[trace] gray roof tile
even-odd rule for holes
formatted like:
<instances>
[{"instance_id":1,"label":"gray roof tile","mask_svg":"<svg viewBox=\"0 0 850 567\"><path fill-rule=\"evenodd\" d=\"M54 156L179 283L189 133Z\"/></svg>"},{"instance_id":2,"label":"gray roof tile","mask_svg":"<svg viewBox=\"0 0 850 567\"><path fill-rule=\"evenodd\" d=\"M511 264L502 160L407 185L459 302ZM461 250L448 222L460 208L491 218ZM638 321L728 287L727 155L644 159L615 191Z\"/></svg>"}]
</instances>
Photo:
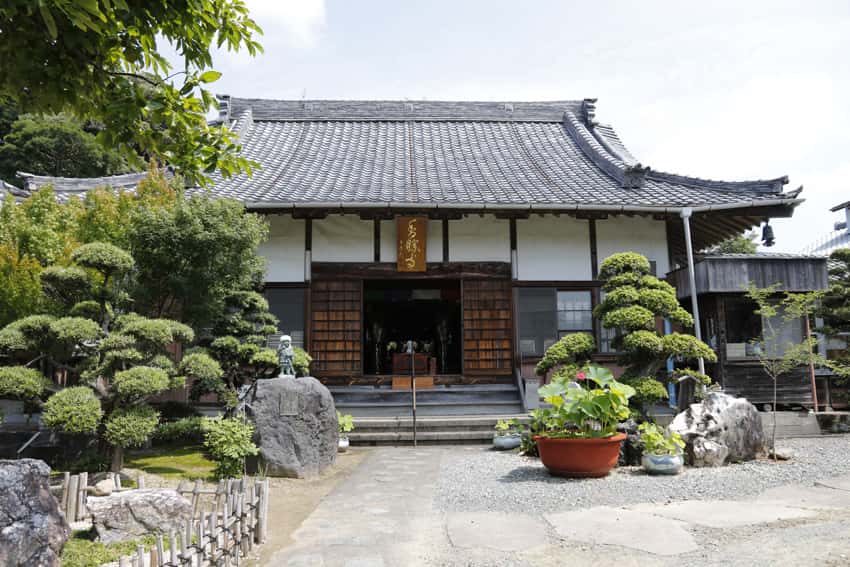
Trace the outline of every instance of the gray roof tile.
<instances>
[{"instance_id":1,"label":"gray roof tile","mask_svg":"<svg viewBox=\"0 0 850 567\"><path fill-rule=\"evenodd\" d=\"M244 155L262 165L252 178L242 175L227 179L216 177L213 192L252 204L285 207L310 204L320 206L384 204L471 207L484 205L523 208L546 205L668 207L721 205L787 198L791 205L796 194L781 194L787 178L749 182L719 182L659 172L641 166L610 127L594 123L595 109L591 101L524 102L336 101L279 101L222 97L222 115L241 136Z\"/></svg>"}]
</instances>

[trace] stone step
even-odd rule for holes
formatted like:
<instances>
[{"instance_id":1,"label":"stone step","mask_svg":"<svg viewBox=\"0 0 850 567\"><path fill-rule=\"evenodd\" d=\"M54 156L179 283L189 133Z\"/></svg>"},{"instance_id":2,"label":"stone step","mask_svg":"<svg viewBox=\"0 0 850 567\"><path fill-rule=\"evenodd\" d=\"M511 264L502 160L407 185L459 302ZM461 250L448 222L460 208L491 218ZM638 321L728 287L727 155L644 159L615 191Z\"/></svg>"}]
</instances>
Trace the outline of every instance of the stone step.
<instances>
[{"instance_id":1,"label":"stone step","mask_svg":"<svg viewBox=\"0 0 850 567\"><path fill-rule=\"evenodd\" d=\"M524 422L528 421L528 414L496 414L476 416L437 416L417 417L417 441L436 443L488 443L492 441L495 424L501 419L518 419ZM355 430L348 435L352 444L387 444L413 442L412 418L408 417L361 417L354 420Z\"/></svg>"},{"instance_id":2,"label":"stone step","mask_svg":"<svg viewBox=\"0 0 850 567\"><path fill-rule=\"evenodd\" d=\"M494 402L496 403L466 404L448 404L442 403L424 404L417 404L417 416L421 417L442 416L467 416L522 413L522 405L518 402ZM344 414L352 414L355 418L362 417L406 417L412 414L410 406L403 404L360 404L350 405L342 403L337 403L337 410Z\"/></svg>"}]
</instances>

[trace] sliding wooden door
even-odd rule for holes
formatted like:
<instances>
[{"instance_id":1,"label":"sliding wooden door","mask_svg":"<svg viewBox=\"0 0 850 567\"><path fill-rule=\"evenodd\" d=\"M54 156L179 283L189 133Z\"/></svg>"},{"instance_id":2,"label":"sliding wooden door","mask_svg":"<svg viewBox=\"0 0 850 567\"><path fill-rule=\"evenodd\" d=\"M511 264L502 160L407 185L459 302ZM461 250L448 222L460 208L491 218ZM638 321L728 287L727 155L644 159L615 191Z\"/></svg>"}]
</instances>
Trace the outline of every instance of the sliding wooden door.
<instances>
[{"instance_id":1,"label":"sliding wooden door","mask_svg":"<svg viewBox=\"0 0 850 567\"><path fill-rule=\"evenodd\" d=\"M311 330L310 353L314 359L311 369L317 378L342 377L352 378L362 375L361 343L362 299L362 280L314 280L311 284L310 314Z\"/></svg>"},{"instance_id":2,"label":"sliding wooden door","mask_svg":"<svg viewBox=\"0 0 850 567\"><path fill-rule=\"evenodd\" d=\"M465 375L511 375L513 368L512 293L510 279L472 279L463 281L463 371Z\"/></svg>"}]
</instances>

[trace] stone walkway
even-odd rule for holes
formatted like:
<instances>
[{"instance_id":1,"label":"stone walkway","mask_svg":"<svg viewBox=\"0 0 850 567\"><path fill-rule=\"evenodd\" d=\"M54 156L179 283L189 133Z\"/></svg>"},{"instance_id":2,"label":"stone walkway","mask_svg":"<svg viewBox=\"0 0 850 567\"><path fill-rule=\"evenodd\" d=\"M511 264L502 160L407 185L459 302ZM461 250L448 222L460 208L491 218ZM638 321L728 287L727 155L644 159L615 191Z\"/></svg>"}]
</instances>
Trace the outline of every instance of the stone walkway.
<instances>
[{"instance_id":1,"label":"stone walkway","mask_svg":"<svg viewBox=\"0 0 850 567\"><path fill-rule=\"evenodd\" d=\"M771 488L753 500L689 500L663 504L639 504L626 507L593 506L581 509L542 514L508 513L503 511L441 512L433 502L442 460L453 449L445 447L371 449L364 461L321 502L293 535L294 544L273 554L268 565L298 567L509 566L618 565L850 565L850 475L804 485Z\"/></svg>"}]
</instances>

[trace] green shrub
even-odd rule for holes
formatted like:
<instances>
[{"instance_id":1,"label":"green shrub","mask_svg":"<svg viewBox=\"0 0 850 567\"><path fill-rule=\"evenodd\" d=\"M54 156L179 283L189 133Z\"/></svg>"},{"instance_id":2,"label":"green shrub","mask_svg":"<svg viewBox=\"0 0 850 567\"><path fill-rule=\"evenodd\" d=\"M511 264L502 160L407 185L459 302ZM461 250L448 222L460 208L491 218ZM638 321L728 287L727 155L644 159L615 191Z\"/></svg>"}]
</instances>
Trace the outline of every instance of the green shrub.
<instances>
[{"instance_id":1,"label":"green shrub","mask_svg":"<svg viewBox=\"0 0 850 567\"><path fill-rule=\"evenodd\" d=\"M118 272L125 272L133 268L134 264L134 260L130 254L124 250L114 245L102 242L93 242L81 246L72 253L72 260L77 264L86 268L89 268L105 274L112 274Z\"/></svg>"},{"instance_id":2,"label":"green shrub","mask_svg":"<svg viewBox=\"0 0 850 567\"><path fill-rule=\"evenodd\" d=\"M630 274L634 273L639 274L649 274L651 270L651 264L647 258L637 253L631 252L624 252L609 256L600 264L599 277L602 280L608 280L618 275L626 273Z\"/></svg>"},{"instance_id":3,"label":"green shrub","mask_svg":"<svg viewBox=\"0 0 850 567\"><path fill-rule=\"evenodd\" d=\"M12 398L24 400L30 400L40 398L44 393L46 388L50 387L50 382L37 370L24 367L16 366L14 367L0 367L0 398Z\"/></svg>"},{"instance_id":4,"label":"green shrub","mask_svg":"<svg viewBox=\"0 0 850 567\"><path fill-rule=\"evenodd\" d=\"M715 352L706 344L690 335L677 333L672 333L663 337L663 352L669 356L677 356L687 360L693 360L701 357L710 362L715 362L717 359Z\"/></svg>"},{"instance_id":5,"label":"green shrub","mask_svg":"<svg viewBox=\"0 0 850 567\"><path fill-rule=\"evenodd\" d=\"M98 323L90 319L79 317L63 317L52 322L50 326L50 330L57 340L69 343L74 343L91 342L99 338L101 334L101 328Z\"/></svg>"},{"instance_id":6,"label":"green shrub","mask_svg":"<svg viewBox=\"0 0 850 567\"><path fill-rule=\"evenodd\" d=\"M639 427L641 442L645 453L655 455L676 455L681 454L686 444L679 433L660 427L654 423L648 422L643 422Z\"/></svg>"},{"instance_id":7,"label":"green shrub","mask_svg":"<svg viewBox=\"0 0 850 567\"><path fill-rule=\"evenodd\" d=\"M244 473L246 457L258 454L259 450L252 440L254 430L253 426L238 418L213 418L204 420L204 445L210 456L217 463L214 473L217 479L228 478L241 478Z\"/></svg>"},{"instance_id":8,"label":"green shrub","mask_svg":"<svg viewBox=\"0 0 850 567\"><path fill-rule=\"evenodd\" d=\"M101 420L103 413L100 402L90 388L82 386L77 386L64 389L51 396L44 405L42 420L48 427L55 428L70 433L95 433Z\"/></svg>"},{"instance_id":9,"label":"green shrub","mask_svg":"<svg viewBox=\"0 0 850 567\"><path fill-rule=\"evenodd\" d=\"M602 317L603 326L607 328L619 328L631 331L643 329L653 329L655 324L655 316L652 311L639 305L632 305L624 307L620 307L606 313Z\"/></svg>"},{"instance_id":10,"label":"green shrub","mask_svg":"<svg viewBox=\"0 0 850 567\"><path fill-rule=\"evenodd\" d=\"M564 365L571 366L588 359L595 348L595 343L592 335L585 333L575 333L566 335L547 349L543 357L538 363L535 368L535 373L540 376L544 376L553 368Z\"/></svg>"},{"instance_id":11,"label":"green shrub","mask_svg":"<svg viewBox=\"0 0 850 567\"><path fill-rule=\"evenodd\" d=\"M194 352L184 356L179 366L179 372L189 378L209 381L220 380L223 374L223 371L219 363L208 355L201 352Z\"/></svg>"},{"instance_id":12,"label":"green shrub","mask_svg":"<svg viewBox=\"0 0 850 567\"><path fill-rule=\"evenodd\" d=\"M112 445L124 448L142 446L150 437L154 431L159 421L159 415L152 407L145 405L120 408L112 412L106 420L104 438Z\"/></svg>"},{"instance_id":13,"label":"green shrub","mask_svg":"<svg viewBox=\"0 0 850 567\"><path fill-rule=\"evenodd\" d=\"M112 385L117 395L126 400L134 400L143 398L166 390L169 385L169 378L167 373L162 369L145 366L136 366L127 370L116 373Z\"/></svg>"},{"instance_id":14,"label":"green shrub","mask_svg":"<svg viewBox=\"0 0 850 567\"><path fill-rule=\"evenodd\" d=\"M344 434L353 431L354 427L353 416L349 414L341 414L338 410L337 413L339 434Z\"/></svg>"},{"instance_id":15,"label":"green shrub","mask_svg":"<svg viewBox=\"0 0 850 567\"><path fill-rule=\"evenodd\" d=\"M152 435L152 440L155 445L183 443L195 444L203 442L204 436L203 425L204 417L185 417L174 421L166 422L162 422L157 425Z\"/></svg>"},{"instance_id":16,"label":"green shrub","mask_svg":"<svg viewBox=\"0 0 850 567\"><path fill-rule=\"evenodd\" d=\"M295 346L294 349L294 355L293 364L296 372L296 376L301 377L310 375L310 366L313 360L313 358L303 348ZM277 360L275 360L276 364Z\"/></svg>"},{"instance_id":17,"label":"green shrub","mask_svg":"<svg viewBox=\"0 0 850 567\"><path fill-rule=\"evenodd\" d=\"M640 412L645 414L653 405L668 398L668 393L666 387L659 381L653 377L643 376L631 378L633 377L621 377L622 382L631 386L636 391L633 400Z\"/></svg>"}]
</instances>

